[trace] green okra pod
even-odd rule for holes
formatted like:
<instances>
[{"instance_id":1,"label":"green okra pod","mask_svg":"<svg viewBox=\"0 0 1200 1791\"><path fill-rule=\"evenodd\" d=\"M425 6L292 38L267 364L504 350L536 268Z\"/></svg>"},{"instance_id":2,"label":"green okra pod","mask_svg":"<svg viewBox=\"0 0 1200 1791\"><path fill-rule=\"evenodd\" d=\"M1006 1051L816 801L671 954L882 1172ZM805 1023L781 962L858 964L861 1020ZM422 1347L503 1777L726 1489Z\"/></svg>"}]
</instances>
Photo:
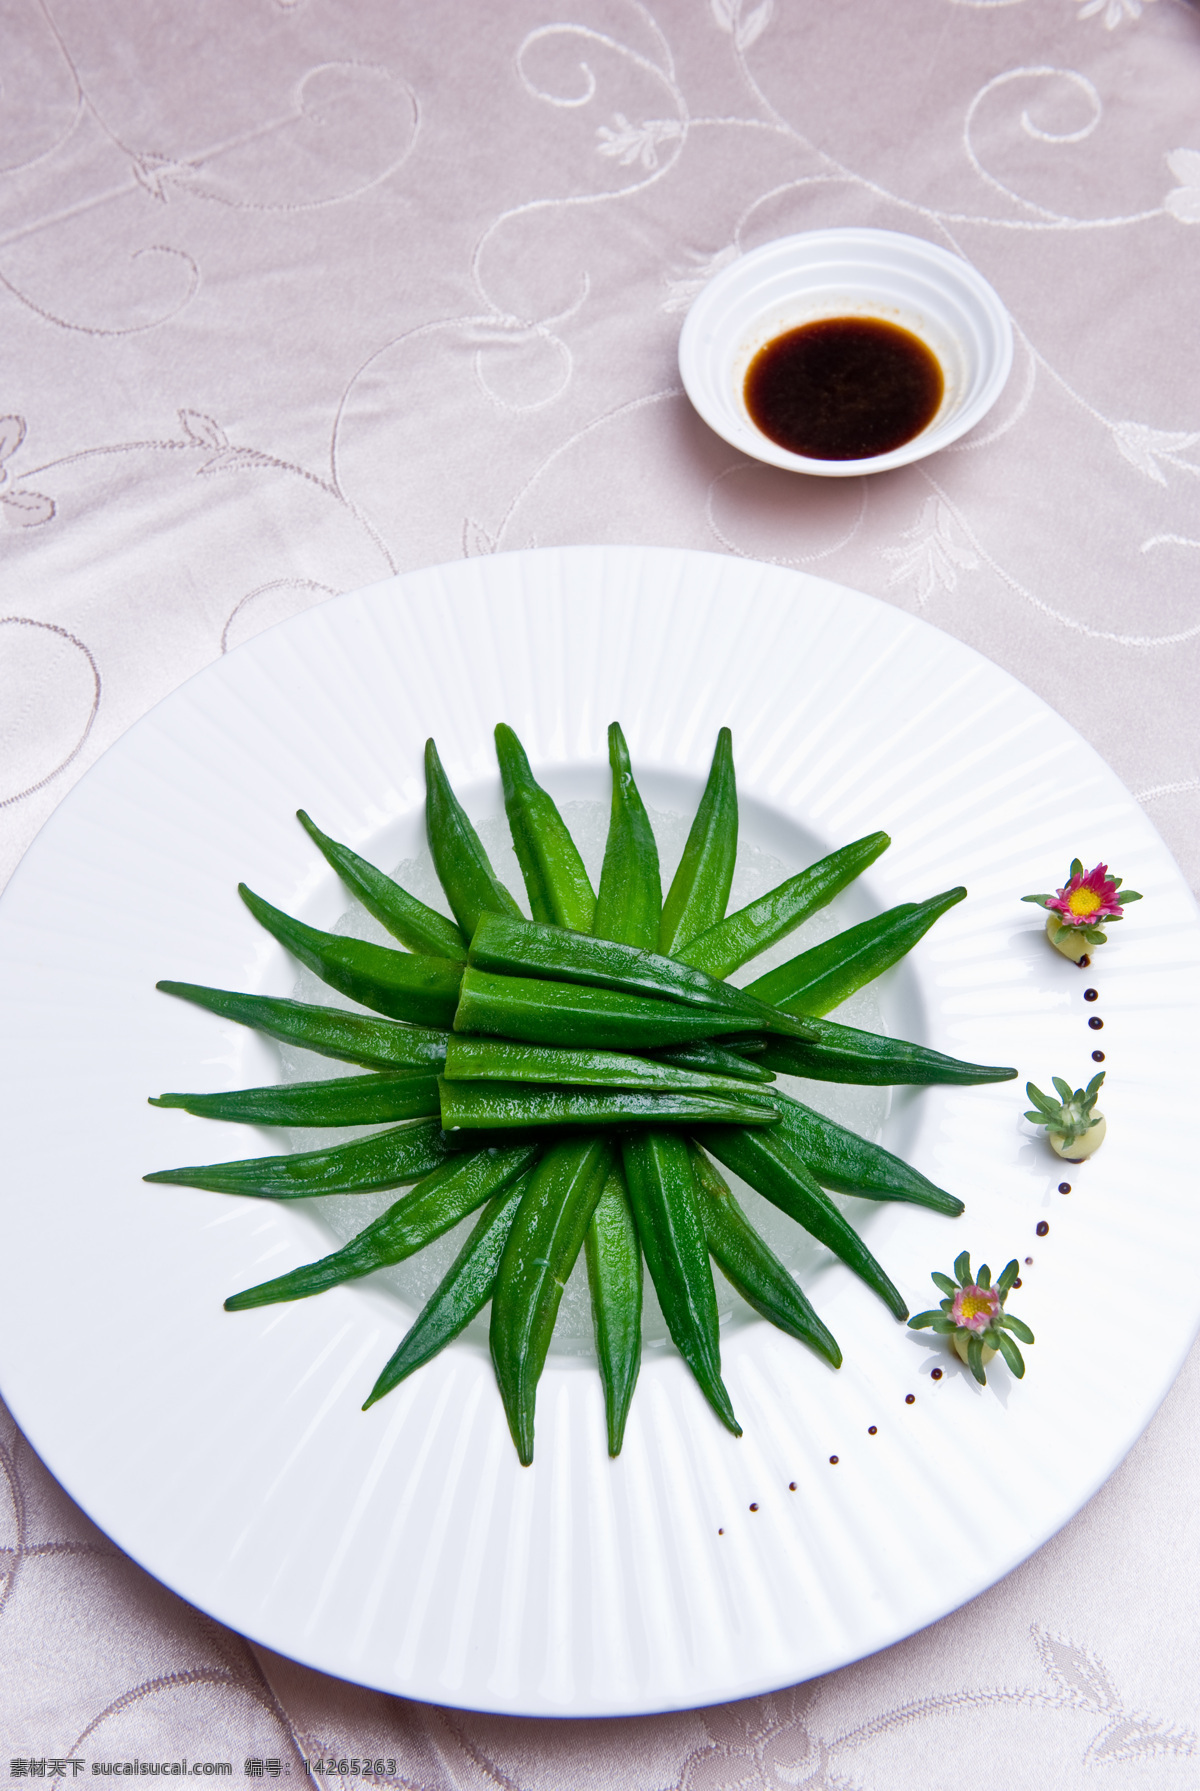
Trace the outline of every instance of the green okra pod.
<instances>
[{"instance_id":1,"label":"green okra pod","mask_svg":"<svg viewBox=\"0 0 1200 1791\"><path fill-rule=\"evenodd\" d=\"M835 1369L841 1366L842 1356L839 1346L783 1263L756 1232L719 1172L701 1150L692 1146L692 1160L698 1202L710 1252L728 1280L754 1310L809 1347Z\"/></svg>"},{"instance_id":2,"label":"green okra pod","mask_svg":"<svg viewBox=\"0 0 1200 1791\"><path fill-rule=\"evenodd\" d=\"M144 1176L144 1181L196 1187L219 1192L273 1199L295 1199L327 1194L371 1192L419 1181L445 1163L452 1154L437 1118L400 1126L345 1143L318 1150L158 1171Z\"/></svg>"},{"instance_id":3,"label":"green okra pod","mask_svg":"<svg viewBox=\"0 0 1200 1791\"><path fill-rule=\"evenodd\" d=\"M590 933L595 915L596 898L581 857L552 797L534 779L526 753L513 730L502 723L495 728L495 740L509 825L534 920Z\"/></svg>"},{"instance_id":4,"label":"green okra pod","mask_svg":"<svg viewBox=\"0 0 1200 1791\"><path fill-rule=\"evenodd\" d=\"M731 732L726 726L720 730L707 781L680 862L663 904L657 951L669 955L679 955L693 940L723 920L732 884L738 841L738 807Z\"/></svg>"},{"instance_id":5,"label":"green okra pod","mask_svg":"<svg viewBox=\"0 0 1200 1791\"><path fill-rule=\"evenodd\" d=\"M905 903L843 932L802 953L747 985L747 992L768 1003L798 1014L822 1016L900 960L923 936L943 913L967 896L966 888L960 886L920 903Z\"/></svg>"},{"instance_id":6,"label":"green okra pod","mask_svg":"<svg viewBox=\"0 0 1200 1791\"><path fill-rule=\"evenodd\" d=\"M532 1173L531 1169L492 1195L455 1260L378 1377L362 1409L367 1409L416 1369L424 1365L459 1335L490 1299L503 1250L520 1201Z\"/></svg>"},{"instance_id":7,"label":"green okra pod","mask_svg":"<svg viewBox=\"0 0 1200 1791\"><path fill-rule=\"evenodd\" d=\"M754 1037L729 1039L721 1046L704 1039L658 1049L653 1054L655 1060L704 1073L709 1071L754 1083L771 1083L775 1073L761 1062L768 1034Z\"/></svg>"},{"instance_id":8,"label":"green okra pod","mask_svg":"<svg viewBox=\"0 0 1200 1791\"><path fill-rule=\"evenodd\" d=\"M614 722L608 729L609 756L612 773L611 816L592 930L596 937L652 950L657 946L662 908L661 883L657 843L632 773L626 744L620 726Z\"/></svg>"},{"instance_id":9,"label":"green okra pod","mask_svg":"<svg viewBox=\"0 0 1200 1791\"><path fill-rule=\"evenodd\" d=\"M622 1161L628 1193L643 1251L671 1336L717 1416L736 1435L742 1434L721 1376L718 1311L705 1232L698 1207L687 1141L678 1133L647 1131L622 1141Z\"/></svg>"},{"instance_id":10,"label":"green okra pod","mask_svg":"<svg viewBox=\"0 0 1200 1791\"><path fill-rule=\"evenodd\" d=\"M524 920L485 914L481 918L469 948L468 968L503 975L517 975L647 996L714 1015L740 1018L746 1031L782 1031L792 1036L809 1036L805 1023L729 984L657 953Z\"/></svg>"},{"instance_id":11,"label":"green okra pod","mask_svg":"<svg viewBox=\"0 0 1200 1791\"><path fill-rule=\"evenodd\" d=\"M727 1167L794 1219L841 1260L880 1297L898 1319L908 1318L907 1308L897 1289L858 1234L819 1186L813 1175L784 1138L778 1138L773 1131L752 1132L744 1128L705 1128L697 1134L700 1142Z\"/></svg>"},{"instance_id":12,"label":"green okra pod","mask_svg":"<svg viewBox=\"0 0 1200 1791\"><path fill-rule=\"evenodd\" d=\"M329 1057L373 1069L438 1068L444 1060L448 1034L442 1030L415 1027L370 1015L277 998L162 980L155 985L161 991L186 1000L224 1018L255 1029L271 1037Z\"/></svg>"},{"instance_id":13,"label":"green okra pod","mask_svg":"<svg viewBox=\"0 0 1200 1791\"><path fill-rule=\"evenodd\" d=\"M469 1158L446 1165L424 1178L353 1239L323 1258L229 1297L224 1303L226 1311L241 1311L308 1297L406 1259L443 1234L529 1168L537 1155L536 1147L482 1151Z\"/></svg>"},{"instance_id":14,"label":"green okra pod","mask_svg":"<svg viewBox=\"0 0 1200 1791\"><path fill-rule=\"evenodd\" d=\"M722 979L773 945L830 902L882 853L891 842L887 833L875 832L838 850L717 923L687 943L677 955L684 961Z\"/></svg>"},{"instance_id":15,"label":"green okra pod","mask_svg":"<svg viewBox=\"0 0 1200 1791\"><path fill-rule=\"evenodd\" d=\"M1018 1072L1013 1067L981 1065L959 1060L910 1042L847 1027L826 1019L806 1016L814 1036L811 1042L760 1038L754 1061L777 1072L811 1079L876 1086L949 1084L963 1086L1014 1079Z\"/></svg>"},{"instance_id":16,"label":"green okra pod","mask_svg":"<svg viewBox=\"0 0 1200 1791\"><path fill-rule=\"evenodd\" d=\"M779 1118L779 1137L805 1164L815 1180L824 1187L877 1200L893 1200L921 1206L954 1218L965 1210L962 1201L934 1184L897 1156L779 1091L773 1091Z\"/></svg>"},{"instance_id":17,"label":"green okra pod","mask_svg":"<svg viewBox=\"0 0 1200 1791\"><path fill-rule=\"evenodd\" d=\"M360 1004L393 1018L432 1027L450 1027L455 1011L462 972L461 964L319 931L281 912L241 884L238 891L253 915L289 952L321 979Z\"/></svg>"},{"instance_id":18,"label":"green okra pod","mask_svg":"<svg viewBox=\"0 0 1200 1791\"><path fill-rule=\"evenodd\" d=\"M712 1069L694 1070L657 1058L619 1052L524 1044L491 1038L453 1034L448 1044L443 1074L445 1081L528 1083L687 1093L714 1092L740 1098L748 1093L747 1081L752 1079ZM728 1061L738 1065L739 1059L731 1052Z\"/></svg>"},{"instance_id":19,"label":"green okra pod","mask_svg":"<svg viewBox=\"0 0 1200 1791\"><path fill-rule=\"evenodd\" d=\"M520 916L519 905L495 874L479 837L452 789L444 771L433 740L427 740L425 752L427 833L434 865L453 914L467 940L472 936L482 912L495 912Z\"/></svg>"},{"instance_id":20,"label":"green okra pod","mask_svg":"<svg viewBox=\"0 0 1200 1791\"><path fill-rule=\"evenodd\" d=\"M459 1033L478 1033L536 1044L637 1051L747 1030L745 1013L722 1014L714 1009L689 1008L679 1003L582 984L493 974L468 967L463 976L453 1029Z\"/></svg>"},{"instance_id":21,"label":"green okra pod","mask_svg":"<svg viewBox=\"0 0 1200 1791\"><path fill-rule=\"evenodd\" d=\"M335 1076L326 1082L275 1082L259 1089L232 1089L226 1094L151 1094L149 1107L178 1107L203 1119L231 1119L240 1125L392 1125L396 1119L429 1119L439 1110L436 1069L402 1069L378 1076Z\"/></svg>"},{"instance_id":22,"label":"green okra pod","mask_svg":"<svg viewBox=\"0 0 1200 1791\"><path fill-rule=\"evenodd\" d=\"M776 1106L769 1100L755 1097L744 1084L737 1097L700 1091L656 1090L548 1086L522 1082L444 1081L440 1083L441 1123L447 1135L466 1130L496 1131L537 1127L599 1127L637 1125L672 1125L728 1122L749 1125L771 1125L777 1122Z\"/></svg>"},{"instance_id":23,"label":"green okra pod","mask_svg":"<svg viewBox=\"0 0 1200 1791\"><path fill-rule=\"evenodd\" d=\"M585 1234L585 1250L598 1363L604 1393L608 1450L612 1458L620 1454L627 1417L640 1368L642 1340L641 1327L643 1284L641 1247L620 1164L615 1160Z\"/></svg>"},{"instance_id":24,"label":"green okra pod","mask_svg":"<svg viewBox=\"0 0 1200 1791\"><path fill-rule=\"evenodd\" d=\"M150 1105L184 1110L194 1115L241 1123L305 1127L371 1125L435 1116L439 1111L438 1071L423 1069L262 1087L212 1094L167 1093L150 1099Z\"/></svg>"},{"instance_id":25,"label":"green okra pod","mask_svg":"<svg viewBox=\"0 0 1200 1791\"><path fill-rule=\"evenodd\" d=\"M297 817L327 861L362 904L392 935L413 952L453 961L466 961L467 942L457 924L425 904L348 847L326 836L302 809L297 811Z\"/></svg>"},{"instance_id":26,"label":"green okra pod","mask_svg":"<svg viewBox=\"0 0 1200 1791\"><path fill-rule=\"evenodd\" d=\"M545 1153L524 1194L506 1242L492 1294L490 1336L493 1361L511 1433L522 1465L529 1465L533 1460L536 1393L563 1290L581 1248L588 1224L607 1179L612 1160L612 1147L604 1137L560 1142Z\"/></svg>"}]
</instances>

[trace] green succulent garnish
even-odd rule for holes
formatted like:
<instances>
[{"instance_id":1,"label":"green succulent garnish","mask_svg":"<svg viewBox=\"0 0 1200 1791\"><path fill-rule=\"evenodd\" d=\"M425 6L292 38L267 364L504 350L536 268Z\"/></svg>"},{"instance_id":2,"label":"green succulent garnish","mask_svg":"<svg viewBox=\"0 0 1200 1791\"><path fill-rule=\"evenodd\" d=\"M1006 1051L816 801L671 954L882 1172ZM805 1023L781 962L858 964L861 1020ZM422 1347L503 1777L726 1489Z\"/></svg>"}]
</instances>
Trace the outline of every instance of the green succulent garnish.
<instances>
[{"instance_id":1,"label":"green succulent garnish","mask_svg":"<svg viewBox=\"0 0 1200 1791\"><path fill-rule=\"evenodd\" d=\"M965 1343L967 1364L977 1383L986 1384L984 1349L998 1351L1016 1378L1024 1378L1025 1366L1014 1337L1031 1346L1035 1341L1033 1333L1023 1322L1005 1312L1005 1301L1020 1272L1017 1259L1011 1259L993 1286L989 1267L985 1263L973 1278L969 1253L964 1250L954 1262L954 1278L934 1270L930 1278L945 1295L938 1308L919 1313L909 1320L909 1329L927 1329Z\"/></svg>"},{"instance_id":2,"label":"green succulent garnish","mask_svg":"<svg viewBox=\"0 0 1200 1791\"><path fill-rule=\"evenodd\" d=\"M1105 1079L1105 1071L1100 1071L1084 1089L1072 1090L1065 1080L1056 1076L1051 1079L1060 1098L1057 1103L1031 1082L1027 1082L1027 1094L1036 1110L1026 1110L1025 1117L1033 1124L1047 1127L1052 1134L1061 1135L1064 1148L1070 1148L1087 1132L1100 1124L1102 1116L1094 1112L1099 1090Z\"/></svg>"}]
</instances>

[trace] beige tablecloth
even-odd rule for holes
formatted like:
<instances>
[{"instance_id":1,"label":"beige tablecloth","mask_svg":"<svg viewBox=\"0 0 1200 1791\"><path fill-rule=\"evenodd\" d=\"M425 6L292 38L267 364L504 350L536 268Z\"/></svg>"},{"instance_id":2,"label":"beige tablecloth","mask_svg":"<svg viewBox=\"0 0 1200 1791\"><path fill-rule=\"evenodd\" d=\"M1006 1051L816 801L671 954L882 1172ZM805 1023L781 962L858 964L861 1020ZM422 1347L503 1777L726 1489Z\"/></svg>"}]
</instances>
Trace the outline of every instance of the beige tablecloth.
<instances>
[{"instance_id":1,"label":"beige tablecloth","mask_svg":"<svg viewBox=\"0 0 1200 1791\"><path fill-rule=\"evenodd\" d=\"M0 75L0 310L5 348L0 467L5 593L0 620L0 872L9 873L56 802L132 721L188 675L276 620L391 571L534 544L615 541L689 545L812 569L914 612L976 646L1036 689L1100 750L1152 814L1193 883L1200 874L1200 772L1195 715L1200 549L1200 15L1178 0L867 0L515 0L387 0L5 1ZM720 1709L625 1721L543 1723L437 1711L327 1680L216 1628L115 1551L53 1482L7 1418L0 1430L0 1778L92 1776L98 1763L147 1758L232 1759L235 1777L304 1776L304 1759L380 1762L389 1783L434 1789L836 1787L924 1791L974 1784L1194 1787L1200 1741L1199 1365L1195 1356L1139 1445L1095 1501L1033 1560L973 1605L899 1646L806 1687ZM746 461L706 430L681 394L674 350L687 303L713 271L771 236L846 222L911 231L961 252L997 286L1017 328L1016 366L999 406L973 435L930 462L868 481L805 480Z\"/></svg>"}]
</instances>

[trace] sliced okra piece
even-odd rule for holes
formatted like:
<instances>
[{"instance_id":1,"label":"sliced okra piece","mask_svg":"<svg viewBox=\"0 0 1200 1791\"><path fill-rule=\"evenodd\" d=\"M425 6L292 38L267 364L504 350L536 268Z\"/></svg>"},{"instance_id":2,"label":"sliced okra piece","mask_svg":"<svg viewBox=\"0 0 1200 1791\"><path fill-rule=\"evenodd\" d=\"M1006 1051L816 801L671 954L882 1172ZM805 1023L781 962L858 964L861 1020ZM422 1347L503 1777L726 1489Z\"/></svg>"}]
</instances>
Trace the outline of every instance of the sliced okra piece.
<instances>
[{"instance_id":1,"label":"sliced okra piece","mask_svg":"<svg viewBox=\"0 0 1200 1791\"><path fill-rule=\"evenodd\" d=\"M736 1435L742 1434L721 1376L718 1311L705 1233L697 1202L688 1143L678 1132L648 1131L622 1140L622 1161L628 1193L642 1247L670 1334L716 1415Z\"/></svg>"},{"instance_id":2,"label":"sliced okra piece","mask_svg":"<svg viewBox=\"0 0 1200 1791\"><path fill-rule=\"evenodd\" d=\"M597 1357L604 1393L609 1456L620 1454L628 1412L640 1369L643 1279L641 1247L620 1163L615 1160L584 1237Z\"/></svg>"},{"instance_id":3,"label":"sliced okra piece","mask_svg":"<svg viewBox=\"0 0 1200 1791\"><path fill-rule=\"evenodd\" d=\"M817 1182L827 1188L872 1199L897 1201L917 1205L953 1218L965 1211L963 1201L937 1186L904 1160L780 1091L772 1091L779 1116L779 1137L805 1164Z\"/></svg>"},{"instance_id":4,"label":"sliced okra piece","mask_svg":"<svg viewBox=\"0 0 1200 1791\"><path fill-rule=\"evenodd\" d=\"M272 1199L295 1199L327 1194L373 1192L418 1181L443 1165L452 1154L439 1120L430 1118L319 1150L165 1170L146 1175L144 1181L195 1187L218 1192Z\"/></svg>"},{"instance_id":5,"label":"sliced okra piece","mask_svg":"<svg viewBox=\"0 0 1200 1791\"><path fill-rule=\"evenodd\" d=\"M150 1105L184 1110L194 1115L241 1123L305 1127L371 1125L432 1116L439 1114L439 1078L436 1070L423 1069L268 1086L211 1094L166 1093L150 1099Z\"/></svg>"},{"instance_id":6,"label":"sliced okra piece","mask_svg":"<svg viewBox=\"0 0 1200 1791\"><path fill-rule=\"evenodd\" d=\"M525 920L488 915L482 916L469 949L468 968L503 974L565 982L647 996L719 1016L743 1016L745 1030L782 1030L793 1036L808 1036L808 1026L736 987L655 952Z\"/></svg>"},{"instance_id":7,"label":"sliced okra piece","mask_svg":"<svg viewBox=\"0 0 1200 1791\"><path fill-rule=\"evenodd\" d=\"M683 1045L661 1048L653 1054L656 1060L703 1072L709 1071L754 1083L771 1083L775 1073L763 1063L767 1034L752 1037L736 1037L728 1039L721 1046L706 1040L696 1040Z\"/></svg>"},{"instance_id":8,"label":"sliced okra piece","mask_svg":"<svg viewBox=\"0 0 1200 1791\"><path fill-rule=\"evenodd\" d=\"M832 937L750 983L746 991L765 1002L799 1014L822 1016L900 960L924 935L942 914L966 897L966 889L960 886L920 903L904 903Z\"/></svg>"},{"instance_id":9,"label":"sliced okra piece","mask_svg":"<svg viewBox=\"0 0 1200 1791\"><path fill-rule=\"evenodd\" d=\"M313 1296L343 1283L397 1263L418 1252L455 1225L531 1166L537 1155L536 1147L523 1146L506 1151L486 1150L445 1165L419 1182L367 1227L335 1252L228 1298L224 1303L226 1311L239 1311Z\"/></svg>"},{"instance_id":10,"label":"sliced okra piece","mask_svg":"<svg viewBox=\"0 0 1200 1791\"><path fill-rule=\"evenodd\" d=\"M746 1085L735 1085L736 1096L694 1091L561 1087L527 1083L443 1081L440 1085L441 1124L448 1135L463 1131L556 1127L589 1128L632 1125L668 1125L729 1122L750 1125L773 1125L779 1117L772 1099L755 1096Z\"/></svg>"},{"instance_id":11,"label":"sliced okra piece","mask_svg":"<svg viewBox=\"0 0 1200 1791\"><path fill-rule=\"evenodd\" d=\"M453 791L431 738L427 741L425 752L427 834L434 866L450 906L463 935L469 940L483 911L520 915L518 903L496 876L481 841Z\"/></svg>"},{"instance_id":12,"label":"sliced okra piece","mask_svg":"<svg viewBox=\"0 0 1200 1791\"><path fill-rule=\"evenodd\" d=\"M457 1337L490 1299L503 1250L520 1201L532 1173L532 1168L492 1195L458 1255L398 1347L380 1373L362 1409L367 1409L407 1376L426 1363Z\"/></svg>"},{"instance_id":13,"label":"sliced okra piece","mask_svg":"<svg viewBox=\"0 0 1200 1791\"><path fill-rule=\"evenodd\" d=\"M877 858L890 843L887 833L877 832L841 848L725 918L687 943L678 954L682 961L699 967L716 977L725 977L784 937L827 904Z\"/></svg>"},{"instance_id":14,"label":"sliced okra piece","mask_svg":"<svg viewBox=\"0 0 1200 1791\"><path fill-rule=\"evenodd\" d=\"M403 951L316 930L276 909L242 884L238 892L253 915L292 955L332 987L369 1008L395 1019L432 1027L450 1027L456 1007L463 966L459 963Z\"/></svg>"},{"instance_id":15,"label":"sliced okra piece","mask_svg":"<svg viewBox=\"0 0 1200 1791\"><path fill-rule=\"evenodd\" d=\"M1011 1080L1019 1074L1013 1067L981 1065L957 1059L906 1041L853 1028L823 1018L806 1016L814 1037L811 1042L774 1039L759 1040L755 1061L777 1072L811 1079L877 1086L950 1084L960 1086Z\"/></svg>"},{"instance_id":16,"label":"sliced okra piece","mask_svg":"<svg viewBox=\"0 0 1200 1791\"><path fill-rule=\"evenodd\" d=\"M607 1179L613 1150L607 1138L594 1137L557 1143L546 1152L523 1195L505 1245L492 1294L490 1334L493 1362L511 1433L522 1465L529 1465L533 1460L536 1393L565 1284L581 1249L588 1224Z\"/></svg>"},{"instance_id":17,"label":"sliced okra piece","mask_svg":"<svg viewBox=\"0 0 1200 1791\"><path fill-rule=\"evenodd\" d=\"M679 1003L582 984L494 974L468 967L463 976L453 1029L459 1033L478 1033L534 1044L637 1051L747 1030L747 1015L741 1011L724 1014L714 1009L690 1008ZM777 1017L806 1030L808 1024L781 1013Z\"/></svg>"},{"instance_id":18,"label":"sliced okra piece","mask_svg":"<svg viewBox=\"0 0 1200 1791\"><path fill-rule=\"evenodd\" d=\"M534 779L526 753L512 728L500 723L494 733L509 825L534 919L589 933L594 921L596 898L581 857L552 797Z\"/></svg>"},{"instance_id":19,"label":"sliced okra piece","mask_svg":"<svg viewBox=\"0 0 1200 1791\"><path fill-rule=\"evenodd\" d=\"M842 1355L837 1343L783 1263L757 1233L715 1166L701 1150L693 1145L693 1166L698 1200L710 1252L729 1282L749 1305L768 1320L809 1347L835 1369L841 1366Z\"/></svg>"},{"instance_id":20,"label":"sliced okra piece","mask_svg":"<svg viewBox=\"0 0 1200 1791\"><path fill-rule=\"evenodd\" d=\"M652 951L657 947L662 908L661 883L657 843L632 773L627 746L619 726L615 721L608 729L609 756L612 774L612 791L610 821L592 930L598 938L616 941Z\"/></svg>"},{"instance_id":21,"label":"sliced okra piece","mask_svg":"<svg viewBox=\"0 0 1200 1791\"><path fill-rule=\"evenodd\" d=\"M907 1319L908 1311L902 1297L871 1252L785 1140L776 1138L769 1132L751 1132L743 1127L704 1128L697 1136L706 1149L826 1246L879 1296L898 1319Z\"/></svg>"},{"instance_id":22,"label":"sliced okra piece","mask_svg":"<svg viewBox=\"0 0 1200 1791\"><path fill-rule=\"evenodd\" d=\"M693 940L723 920L733 879L738 839L738 807L731 732L726 726L720 730L706 785L676 872L663 904L658 941L659 953L678 956Z\"/></svg>"},{"instance_id":23,"label":"sliced okra piece","mask_svg":"<svg viewBox=\"0 0 1200 1791\"><path fill-rule=\"evenodd\" d=\"M417 1027L366 1014L283 999L171 981L159 981L156 988L277 1039L326 1056L373 1069L438 1068L444 1060L448 1034L445 1030Z\"/></svg>"},{"instance_id":24,"label":"sliced okra piece","mask_svg":"<svg viewBox=\"0 0 1200 1791\"><path fill-rule=\"evenodd\" d=\"M332 868L367 910L410 951L453 961L465 961L467 943L456 923L425 904L354 851L324 834L303 810L297 810L297 818Z\"/></svg>"},{"instance_id":25,"label":"sliced okra piece","mask_svg":"<svg viewBox=\"0 0 1200 1791\"><path fill-rule=\"evenodd\" d=\"M445 1081L490 1081L539 1083L668 1092L720 1092L736 1097L747 1095L746 1077L715 1069L694 1070L660 1058L621 1052L525 1044L490 1038L453 1034L448 1045L443 1073ZM727 1061L744 1069L744 1064L731 1052ZM767 1071L761 1080L771 1079Z\"/></svg>"}]
</instances>

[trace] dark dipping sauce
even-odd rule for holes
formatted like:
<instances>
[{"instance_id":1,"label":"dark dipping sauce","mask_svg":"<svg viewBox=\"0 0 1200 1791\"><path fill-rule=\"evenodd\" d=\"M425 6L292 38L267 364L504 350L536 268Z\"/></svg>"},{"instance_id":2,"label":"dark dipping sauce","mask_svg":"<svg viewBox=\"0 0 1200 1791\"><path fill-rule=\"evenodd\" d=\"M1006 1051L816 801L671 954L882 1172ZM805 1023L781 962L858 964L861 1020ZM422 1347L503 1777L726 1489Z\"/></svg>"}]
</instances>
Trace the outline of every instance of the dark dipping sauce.
<instances>
[{"instance_id":1,"label":"dark dipping sauce","mask_svg":"<svg viewBox=\"0 0 1200 1791\"><path fill-rule=\"evenodd\" d=\"M900 447L922 432L937 412L945 388L942 368L931 350L913 333L889 322L865 316L822 319L790 330L765 345L753 358L744 381L744 398L750 417L766 437L792 452L813 459L846 460L879 456Z\"/></svg>"}]
</instances>

